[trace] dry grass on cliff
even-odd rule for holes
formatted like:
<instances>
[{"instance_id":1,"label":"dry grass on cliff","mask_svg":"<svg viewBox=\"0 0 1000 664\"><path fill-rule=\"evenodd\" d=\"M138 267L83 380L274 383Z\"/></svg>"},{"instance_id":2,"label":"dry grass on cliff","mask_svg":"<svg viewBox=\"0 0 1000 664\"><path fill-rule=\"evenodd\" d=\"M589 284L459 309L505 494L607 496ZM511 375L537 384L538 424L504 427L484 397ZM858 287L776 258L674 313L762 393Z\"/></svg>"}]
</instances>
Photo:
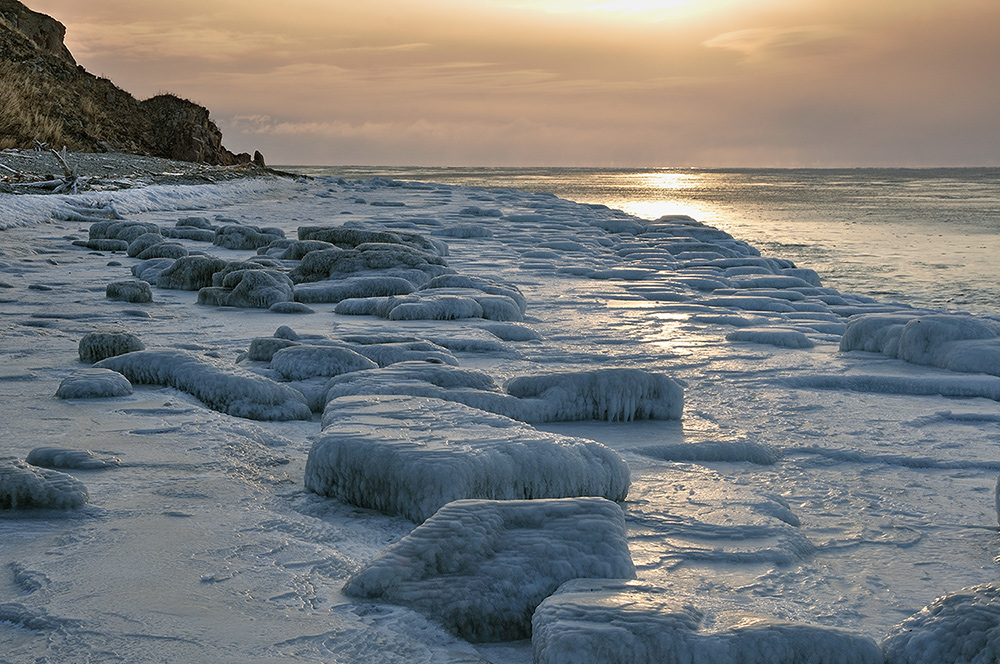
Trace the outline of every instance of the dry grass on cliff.
<instances>
[{"instance_id":1,"label":"dry grass on cliff","mask_svg":"<svg viewBox=\"0 0 1000 664\"><path fill-rule=\"evenodd\" d=\"M26 68L19 63L0 61L0 149L30 146L37 141L59 148L68 143L62 120L49 114L48 110L51 106L51 100L61 98L63 94L52 81Z\"/></svg>"}]
</instances>

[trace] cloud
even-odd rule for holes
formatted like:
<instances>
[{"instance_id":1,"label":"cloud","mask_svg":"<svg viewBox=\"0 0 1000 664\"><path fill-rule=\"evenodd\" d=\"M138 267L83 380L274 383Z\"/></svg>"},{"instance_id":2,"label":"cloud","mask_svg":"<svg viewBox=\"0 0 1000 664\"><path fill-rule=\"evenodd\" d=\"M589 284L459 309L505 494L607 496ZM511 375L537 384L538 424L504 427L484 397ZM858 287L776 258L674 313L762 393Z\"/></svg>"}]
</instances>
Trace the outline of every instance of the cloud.
<instances>
[{"instance_id":1,"label":"cloud","mask_svg":"<svg viewBox=\"0 0 1000 664\"><path fill-rule=\"evenodd\" d=\"M841 27L833 25L808 25L804 26L757 28L739 30L718 35L704 42L704 47L726 49L742 54L745 62L759 62L820 55L831 55L846 51L852 42L851 35Z\"/></svg>"}]
</instances>

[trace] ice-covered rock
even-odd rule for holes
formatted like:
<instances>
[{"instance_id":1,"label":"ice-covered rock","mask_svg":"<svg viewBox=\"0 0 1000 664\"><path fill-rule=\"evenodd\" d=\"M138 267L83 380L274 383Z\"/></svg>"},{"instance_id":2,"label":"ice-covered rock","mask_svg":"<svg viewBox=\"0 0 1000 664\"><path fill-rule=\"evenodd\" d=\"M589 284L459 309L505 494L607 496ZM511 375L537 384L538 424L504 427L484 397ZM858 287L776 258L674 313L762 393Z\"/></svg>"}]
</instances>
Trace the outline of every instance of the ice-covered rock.
<instances>
[{"instance_id":1,"label":"ice-covered rock","mask_svg":"<svg viewBox=\"0 0 1000 664\"><path fill-rule=\"evenodd\" d=\"M298 227L297 235L299 240L317 240L327 242L343 249L353 249L365 244L398 244L407 246L420 251L444 255L439 244L431 241L419 234L400 231L376 231L344 227L307 227Z\"/></svg>"},{"instance_id":2,"label":"ice-covered rock","mask_svg":"<svg viewBox=\"0 0 1000 664\"><path fill-rule=\"evenodd\" d=\"M516 285L510 284L497 279L483 277L453 274L437 276L421 288L422 290L437 289L455 289L476 290L493 295L500 295L511 299L516 303L522 314L526 311L526 299Z\"/></svg>"},{"instance_id":3,"label":"ice-covered rock","mask_svg":"<svg viewBox=\"0 0 1000 664\"><path fill-rule=\"evenodd\" d=\"M120 331L102 331L88 333L80 340L78 347L79 361L92 364L107 358L131 352L145 349L145 345L141 342L137 336L131 333Z\"/></svg>"},{"instance_id":4,"label":"ice-covered rock","mask_svg":"<svg viewBox=\"0 0 1000 664\"><path fill-rule=\"evenodd\" d=\"M247 308L255 308L266 309L277 303L284 302L291 302L293 298L293 284L286 274L274 270L264 269L243 269L227 273L222 280L222 286L203 288L198 291L198 304Z\"/></svg>"},{"instance_id":5,"label":"ice-covered rock","mask_svg":"<svg viewBox=\"0 0 1000 664\"><path fill-rule=\"evenodd\" d=\"M54 396L64 399L81 399L110 398L127 396L133 393L133 388L130 382L122 374L106 369L88 368L76 372L62 380Z\"/></svg>"},{"instance_id":6,"label":"ice-covered rock","mask_svg":"<svg viewBox=\"0 0 1000 664\"><path fill-rule=\"evenodd\" d=\"M639 419L680 419L683 408L683 389L679 383L665 376L634 369L600 369L584 372L569 372L517 377L508 382L505 388L509 394L523 400L536 400L544 404L540 416L526 415L526 421L567 421L588 420L629 421Z\"/></svg>"},{"instance_id":7,"label":"ice-covered rock","mask_svg":"<svg viewBox=\"0 0 1000 664\"><path fill-rule=\"evenodd\" d=\"M315 310L300 302L288 301L279 301L267 308L270 313L285 314L314 314Z\"/></svg>"},{"instance_id":8,"label":"ice-covered rock","mask_svg":"<svg viewBox=\"0 0 1000 664\"><path fill-rule=\"evenodd\" d=\"M848 323L839 348L843 351L860 350L876 352L915 364L928 365L959 372L980 373L1000 376L1000 322L962 314L924 314L916 313L869 314L852 318Z\"/></svg>"},{"instance_id":9,"label":"ice-covered rock","mask_svg":"<svg viewBox=\"0 0 1000 664\"><path fill-rule=\"evenodd\" d=\"M183 350L159 349L138 351L103 360L97 366L124 374L134 384L153 384L170 386L194 396L210 408L238 417L259 420L278 420L309 419L312 413L302 394L296 390L259 375L234 367L214 358Z\"/></svg>"},{"instance_id":10,"label":"ice-covered rock","mask_svg":"<svg viewBox=\"0 0 1000 664\"><path fill-rule=\"evenodd\" d=\"M695 607L675 600L670 592L641 581L576 579L566 583L538 607L532 619L532 645L535 664L806 664L883 664L882 652L871 638L828 627L775 621L765 617L709 615Z\"/></svg>"},{"instance_id":11,"label":"ice-covered rock","mask_svg":"<svg viewBox=\"0 0 1000 664\"><path fill-rule=\"evenodd\" d=\"M255 250L261 247L267 247L272 241L286 237L284 232L277 228L262 228L254 226L232 225L218 227L215 233L213 244L224 248L236 250Z\"/></svg>"},{"instance_id":12,"label":"ice-covered rock","mask_svg":"<svg viewBox=\"0 0 1000 664\"><path fill-rule=\"evenodd\" d=\"M37 468L17 459L9 458L0 458L0 509L20 509L43 508L66 509L81 507L88 499L88 493L85 485L68 474L45 468Z\"/></svg>"},{"instance_id":13,"label":"ice-covered rock","mask_svg":"<svg viewBox=\"0 0 1000 664\"><path fill-rule=\"evenodd\" d=\"M288 380L302 380L314 377L331 377L346 373L376 368L379 364L344 346L322 345L296 345L276 351L270 361L270 368L276 371Z\"/></svg>"},{"instance_id":14,"label":"ice-covered rock","mask_svg":"<svg viewBox=\"0 0 1000 664\"><path fill-rule=\"evenodd\" d=\"M295 283L311 282L343 277L354 274L379 271L385 276L398 276L392 271L405 270L422 275L418 285L449 271L444 262L438 255L422 251L404 244L371 243L359 245L356 249L331 249L310 252L304 256L300 264L290 274Z\"/></svg>"},{"instance_id":15,"label":"ice-covered rock","mask_svg":"<svg viewBox=\"0 0 1000 664\"><path fill-rule=\"evenodd\" d=\"M149 232L139 236L129 243L127 252L130 257L137 257L147 249L155 245L165 242L164 237L158 232Z\"/></svg>"},{"instance_id":16,"label":"ice-covered rock","mask_svg":"<svg viewBox=\"0 0 1000 664\"><path fill-rule=\"evenodd\" d=\"M130 303L148 303L152 301L152 290L148 282L137 279L128 279L109 283L106 288L106 297L113 300L129 302Z\"/></svg>"},{"instance_id":17,"label":"ice-covered rock","mask_svg":"<svg viewBox=\"0 0 1000 664\"><path fill-rule=\"evenodd\" d=\"M963 589L936 599L929 605L890 630L882 642L887 664L988 664L1000 661L1000 584L992 582Z\"/></svg>"},{"instance_id":18,"label":"ice-covered rock","mask_svg":"<svg viewBox=\"0 0 1000 664\"><path fill-rule=\"evenodd\" d=\"M815 344L803 332L793 329L777 327L766 327L762 328L748 327L731 332L726 335L726 340L756 343L786 348L801 349L813 348Z\"/></svg>"},{"instance_id":19,"label":"ice-covered rock","mask_svg":"<svg viewBox=\"0 0 1000 664\"><path fill-rule=\"evenodd\" d=\"M346 502L392 514L401 514L420 523L449 501L467 498L507 500L592 496L623 500L629 487L629 469L618 455L599 443L539 431L514 420L459 404L432 398L402 396L358 395L331 399L324 412L323 431L309 453L305 475L306 489Z\"/></svg>"},{"instance_id":20,"label":"ice-covered rock","mask_svg":"<svg viewBox=\"0 0 1000 664\"><path fill-rule=\"evenodd\" d=\"M517 640L529 637L534 608L564 582L576 578L631 578L636 576L628 548L623 513L619 505L601 498L569 498L550 500L460 500L448 504L350 578L344 589L346 595L404 605L434 618L455 634L472 642Z\"/></svg>"},{"instance_id":21,"label":"ice-covered rock","mask_svg":"<svg viewBox=\"0 0 1000 664\"><path fill-rule=\"evenodd\" d=\"M88 232L90 240L101 239L112 239L126 242L126 246L140 236L149 233L159 234L160 230L158 225L154 223L118 220L92 222Z\"/></svg>"},{"instance_id":22,"label":"ice-covered rock","mask_svg":"<svg viewBox=\"0 0 1000 664\"><path fill-rule=\"evenodd\" d=\"M297 284L294 289L294 297L296 301L306 303L336 303L346 299L356 298L385 297L395 295L406 295L415 291L417 286L402 277L379 275L381 276L361 276L332 279Z\"/></svg>"},{"instance_id":23,"label":"ice-covered rock","mask_svg":"<svg viewBox=\"0 0 1000 664\"><path fill-rule=\"evenodd\" d=\"M224 260L207 256L195 255L177 259L174 263L161 271L156 279L156 284L159 288L196 291L206 287L212 286L212 278L215 273L223 269L227 265Z\"/></svg>"},{"instance_id":24,"label":"ice-covered rock","mask_svg":"<svg viewBox=\"0 0 1000 664\"><path fill-rule=\"evenodd\" d=\"M54 447L38 447L30 451L26 458L27 463L37 467L88 470L97 470L119 466L120 462L115 458L102 458L96 455L92 451Z\"/></svg>"},{"instance_id":25,"label":"ice-covered rock","mask_svg":"<svg viewBox=\"0 0 1000 664\"><path fill-rule=\"evenodd\" d=\"M151 284L156 284L160 274L175 263L175 259L160 258L162 259L152 259L135 264L131 268L132 275L141 280Z\"/></svg>"}]
</instances>

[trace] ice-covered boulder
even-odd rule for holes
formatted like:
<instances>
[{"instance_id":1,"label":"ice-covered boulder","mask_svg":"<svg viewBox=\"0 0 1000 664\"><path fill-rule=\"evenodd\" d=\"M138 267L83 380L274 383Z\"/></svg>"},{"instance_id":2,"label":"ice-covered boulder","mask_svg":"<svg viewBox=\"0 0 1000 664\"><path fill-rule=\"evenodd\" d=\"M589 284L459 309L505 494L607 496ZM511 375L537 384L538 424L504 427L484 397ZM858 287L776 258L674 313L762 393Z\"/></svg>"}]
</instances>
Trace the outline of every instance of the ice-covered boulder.
<instances>
[{"instance_id":1,"label":"ice-covered boulder","mask_svg":"<svg viewBox=\"0 0 1000 664\"><path fill-rule=\"evenodd\" d=\"M807 337L803 332L794 329L778 327L748 327L731 332L726 335L727 340L732 341L749 342L786 348L801 349L811 348L815 346L814 342Z\"/></svg>"},{"instance_id":2,"label":"ice-covered boulder","mask_svg":"<svg viewBox=\"0 0 1000 664\"><path fill-rule=\"evenodd\" d=\"M243 269L227 273L222 280L222 287L201 288L198 294L198 303L208 305L266 309L279 302L291 302L293 297L293 284L286 274L274 270L264 269Z\"/></svg>"},{"instance_id":3,"label":"ice-covered boulder","mask_svg":"<svg viewBox=\"0 0 1000 664\"><path fill-rule=\"evenodd\" d=\"M538 414L525 413L525 421L569 421L588 420L629 421L639 419L680 419L683 408L683 389L679 383L665 376L634 369L599 369L585 372L569 372L517 377L508 382L505 388L509 394L520 399L540 402Z\"/></svg>"},{"instance_id":4,"label":"ice-covered boulder","mask_svg":"<svg viewBox=\"0 0 1000 664\"><path fill-rule=\"evenodd\" d=\"M307 254L313 251L323 250L337 248L331 243L318 240L291 240L282 249L279 257L283 260L300 260ZM271 246L275 246L273 242Z\"/></svg>"},{"instance_id":5,"label":"ice-covered boulder","mask_svg":"<svg viewBox=\"0 0 1000 664\"><path fill-rule=\"evenodd\" d=\"M160 274L175 263L175 259L162 258L143 261L132 266L131 271L133 276L141 280L151 284L156 284Z\"/></svg>"},{"instance_id":6,"label":"ice-covered boulder","mask_svg":"<svg viewBox=\"0 0 1000 664\"><path fill-rule=\"evenodd\" d=\"M283 314L314 314L315 310L300 302L288 301L279 301L267 308L270 313Z\"/></svg>"},{"instance_id":7,"label":"ice-covered boulder","mask_svg":"<svg viewBox=\"0 0 1000 664\"><path fill-rule=\"evenodd\" d=\"M277 228L262 228L254 226L232 225L228 225L217 228L213 242L216 246L236 250L255 250L261 247L266 247L273 241L285 237L284 232Z\"/></svg>"},{"instance_id":8,"label":"ice-covered boulder","mask_svg":"<svg viewBox=\"0 0 1000 664\"><path fill-rule=\"evenodd\" d=\"M615 452L593 441L542 432L514 420L459 404L432 398L402 396L358 395L331 399L324 412L323 433L312 446L305 469L306 489L346 502L392 514L400 514L421 523L447 502L467 498L504 500L596 496L622 501L628 492L629 468Z\"/></svg>"},{"instance_id":9,"label":"ice-covered boulder","mask_svg":"<svg viewBox=\"0 0 1000 664\"><path fill-rule=\"evenodd\" d=\"M128 246L127 252L130 257L137 257L147 249L155 245L165 242L164 237L158 232L153 233L152 232L142 234L133 240Z\"/></svg>"},{"instance_id":10,"label":"ice-covered boulder","mask_svg":"<svg viewBox=\"0 0 1000 664\"><path fill-rule=\"evenodd\" d=\"M156 280L156 284L159 288L195 291L203 288L212 286L212 278L215 272L222 270L227 264L224 260L207 256L196 255L179 258L168 267L160 272Z\"/></svg>"},{"instance_id":11,"label":"ice-covered boulder","mask_svg":"<svg viewBox=\"0 0 1000 664\"><path fill-rule=\"evenodd\" d=\"M27 463L37 467L88 470L97 470L119 466L120 462L115 458L102 458L90 451L55 447L38 447L30 451L26 458Z\"/></svg>"},{"instance_id":12,"label":"ice-covered boulder","mask_svg":"<svg viewBox=\"0 0 1000 664\"><path fill-rule=\"evenodd\" d=\"M963 589L936 599L929 605L890 630L882 642L887 664L988 664L1000 661L1000 584L992 582Z\"/></svg>"},{"instance_id":13,"label":"ice-covered boulder","mask_svg":"<svg viewBox=\"0 0 1000 664\"><path fill-rule=\"evenodd\" d=\"M134 303L148 303L152 301L152 290L148 282L137 279L128 279L109 283L106 288L106 297L113 300Z\"/></svg>"},{"instance_id":14,"label":"ice-covered boulder","mask_svg":"<svg viewBox=\"0 0 1000 664\"><path fill-rule=\"evenodd\" d=\"M110 398L127 396L133 393L133 388L129 380L119 373L107 369L87 368L73 373L61 382L55 396L64 399L81 399Z\"/></svg>"},{"instance_id":15,"label":"ice-covered boulder","mask_svg":"<svg viewBox=\"0 0 1000 664\"><path fill-rule=\"evenodd\" d=\"M915 364L928 365L959 372L982 373L1000 376L1000 322L963 314L924 314L912 313L871 314L853 317L848 323L839 348L843 351L860 350L876 352Z\"/></svg>"},{"instance_id":16,"label":"ice-covered boulder","mask_svg":"<svg viewBox=\"0 0 1000 664\"><path fill-rule=\"evenodd\" d=\"M331 279L297 284L294 289L294 297L296 301L306 303L336 303L346 299L356 298L385 297L395 295L406 295L415 291L416 287L413 283L401 277L379 275L381 276L362 276Z\"/></svg>"},{"instance_id":17,"label":"ice-covered boulder","mask_svg":"<svg viewBox=\"0 0 1000 664\"><path fill-rule=\"evenodd\" d=\"M276 371L287 380L302 380L314 377L331 377L346 373L375 368L379 365L375 362L344 346L326 345L296 345L275 351L270 361L270 368Z\"/></svg>"},{"instance_id":18,"label":"ice-covered boulder","mask_svg":"<svg viewBox=\"0 0 1000 664\"><path fill-rule=\"evenodd\" d=\"M139 350L143 350L145 346L135 334L121 331L101 331L88 333L80 340L78 347L79 361L92 364L107 358Z\"/></svg>"},{"instance_id":19,"label":"ice-covered boulder","mask_svg":"<svg viewBox=\"0 0 1000 664\"><path fill-rule=\"evenodd\" d=\"M532 619L533 660L535 664L661 664L665 663L710 664L884 664L882 653L874 641L864 636L832 628L796 623L779 622L767 618L742 615L708 615L696 607L676 601L671 592L641 581L576 579L567 582L537 608Z\"/></svg>"},{"instance_id":20,"label":"ice-covered boulder","mask_svg":"<svg viewBox=\"0 0 1000 664\"><path fill-rule=\"evenodd\" d=\"M291 276L295 283L311 282L343 277L353 274L379 271L389 276L396 276L391 271L398 270L408 270L423 275L420 284L449 271L444 262L437 254L428 253L403 244L370 243L358 245L356 249L330 249L310 252L304 256L300 264L292 271Z\"/></svg>"},{"instance_id":21,"label":"ice-covered boulder","mask_svg":"<svg viewBox=\"0 0 1000 664\"><path fill-rule=\"evenodd\" d=\"M516 285L504 282L498 279L454 274L437 276L421 288L425 290L442 288L449 289L461 289L478 290L491 295L501 295L515 301L522 314L526 311L526 299Z\"/></svg>"},{"instance_id":22,"label":"ice-covered boulder","mask_svg":"<svg viewBox=\"0 0 1000 664\"><path fill-rule=\"evenodd\" d=\"M101 239L112 239L127 242L126 246L140 236L148 233L159 234L160 230L157 224L150 222L142 222L118 220L92 222L88 232L90 240Z\"/></svg>"},{"instance_id":23,"label":"ice-covered boulder","mask_svg":"<svg viewBox=\"0 0 1000 664\"><path fill-rule=\"evenodd\" d=\"M617 504L601 498L569 498L552 500L460 500L448 504L350 578L343 591L350 596L400 604L434 618L455 634L472 642L517 640L529 637L534 608L564 582L576 578L631 578L636 575L628 549L623 512Z\"/></svg>"},{"instance_id":24,"label":"ice-covered boulder","mask_svg":"<svg viewBox=\"0 0 1000 664\"><path fill-rule=\"evenodd\" d=\"M373 243L405 245L421 251L435 253L442 255L440 246L417 233L398 231L375 231L355 228L341 227L307 227L298 227L297 234L299 240L317 240L330 243L342 249L354 249L360 245Z\"/></svg>"},{"instance_id":25,"label":"ice-covered boulder","mask_svg":"<svg viewBox=\"0 0 1000 664\"><path fill-rule=\"evenodd\" d=\"M194 396L210 408L238 417L259 420L311 419L311 411L302 394L296 390L259 375L234 367L214 358L183 350L158 349L138 351L103 360L97 366L124 374L134 384L153 384L170 386Z\"/></svg>"},{"instance_id":26,"label":"ice-covered boulder","mask_svg":"<svg viewBox=\"0 0 1000 664\"><path fill-rule=\"evenodd\" d=\"M66 509L81 507L88 499L88 493L85 485L68 474L45 468L34 467L20 460L11 458L0 458L0 509L20 509L43 508Z\"/></svg>"}]
</instances>

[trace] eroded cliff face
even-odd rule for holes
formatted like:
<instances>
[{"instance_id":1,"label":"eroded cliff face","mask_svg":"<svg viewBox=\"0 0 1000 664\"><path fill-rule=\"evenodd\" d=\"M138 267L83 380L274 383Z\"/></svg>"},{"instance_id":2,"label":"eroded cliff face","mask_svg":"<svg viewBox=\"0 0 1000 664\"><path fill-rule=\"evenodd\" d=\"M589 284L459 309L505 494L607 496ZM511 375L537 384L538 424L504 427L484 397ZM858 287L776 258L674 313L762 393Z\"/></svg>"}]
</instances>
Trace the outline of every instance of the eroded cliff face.
<instances>
[{"instance_id":1,"label":"eroded cliff face","mask_svg":"<svg viewBox=\"0 0 1000 664\"><path fill-rule=\"evenodd\" d=\"M251 161L249 154L236 155L222 146L222 134L204 107L172 95L160 95L141 102L106 79L94 76L77 64L63 41L66 29L59 21L30 9L16 0L0 0L0 148L29 148L41 143L57 149L65 146L72 151L95 152L118 151L217 165L228 165Z\"/></svg>"}]
</instances>

